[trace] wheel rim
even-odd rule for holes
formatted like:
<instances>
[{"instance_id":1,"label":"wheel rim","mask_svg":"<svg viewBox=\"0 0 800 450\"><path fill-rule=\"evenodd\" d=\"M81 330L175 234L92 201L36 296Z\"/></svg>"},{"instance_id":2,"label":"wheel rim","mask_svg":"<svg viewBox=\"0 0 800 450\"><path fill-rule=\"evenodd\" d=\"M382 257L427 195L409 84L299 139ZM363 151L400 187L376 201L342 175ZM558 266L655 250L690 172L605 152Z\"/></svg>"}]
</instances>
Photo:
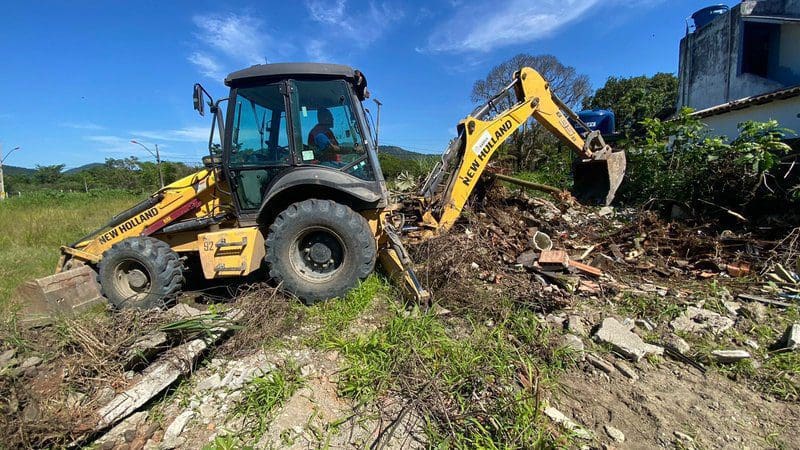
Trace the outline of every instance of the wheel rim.
<instances>
[{"instance_id":1,"label":"wheel rim","mask_svg":"<svg viewBox=\"0 0 800 450\"><path fill-rule=\"evenodd\" d=\"M297 236L290 248L290 261L295 271L310 282L324 282L335 276L343 267L346 255L345 245L341 237L331 229L324 227L314 227L305 230Z\"/></svg>"},{"instance_id":2,"label":"wheel rim","mask_svg":"<svg viewBox=\"0 0 800 450\"><path fill-rule=\"evenodd\" d=\"M135 302L144 299L150 292L152 278L147 268L138 261L129 259L121 261L114 269L114 288L125 301L131 301Z\"/></svg>"}]
</instances>

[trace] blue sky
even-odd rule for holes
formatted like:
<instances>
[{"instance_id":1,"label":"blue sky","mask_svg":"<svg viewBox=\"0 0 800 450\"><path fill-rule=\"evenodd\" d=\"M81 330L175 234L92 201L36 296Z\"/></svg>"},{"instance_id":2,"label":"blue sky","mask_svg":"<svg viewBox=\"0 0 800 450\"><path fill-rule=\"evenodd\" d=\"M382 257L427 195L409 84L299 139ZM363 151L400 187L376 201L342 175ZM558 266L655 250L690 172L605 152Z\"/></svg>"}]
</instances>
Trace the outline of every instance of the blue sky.
<instances>
[{"instance_id":1,"label":"blue sky","mask_svg":"<svg viewBox=\"0 0 800 450\"><path fill-rule=\"evenodd\" d=\"M221 78L227 73L256 63L294 61L334 62L352 65L366 73L373 96L382 101L381 142L427 153L440 153L454 134L455 123L471 110L470 87L496 64L520 52L552 55L590 77L593 87L601 87L608 76L630 76L677 71L678 43L685 31L685 17L712 2L681 0L508 0L501 2L458 0L405 1L308 0L273 2L166 1L108 2L74 0L11 2L4 5L0 33L0 99L0 142L5 150L22 146L5 164L27 166L63 163L70 167L133 155L146 159L150 155L128 141L134 138L148 145L158 144L164 159L196 163L207 151L209 116L201 118L192 110L191 87L198 80L216 97L227 94Z\"/></svg>"}]
</instances>

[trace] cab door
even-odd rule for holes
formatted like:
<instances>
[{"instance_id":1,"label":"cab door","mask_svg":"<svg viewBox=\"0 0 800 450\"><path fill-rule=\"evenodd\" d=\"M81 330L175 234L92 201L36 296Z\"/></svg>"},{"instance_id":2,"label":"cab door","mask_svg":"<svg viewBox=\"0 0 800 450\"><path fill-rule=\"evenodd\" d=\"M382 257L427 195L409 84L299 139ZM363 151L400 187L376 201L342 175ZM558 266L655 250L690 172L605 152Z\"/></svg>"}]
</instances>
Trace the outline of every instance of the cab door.
<instances>
[{"instance_id":1,"label":"cab door","mask_svg":"<svg viewBox=\"0 0 800 450\"><path fill-rule=\"evenodd\" d=\"M228 137L227 166L233 192L240 214L246 215L256 212L261 205L268 185L279 173L290 167L293 161L293 153L288 129L287 110L288 99L285 93L285 82L234 89L228 115Z\"/></svg>"}]
</instances>

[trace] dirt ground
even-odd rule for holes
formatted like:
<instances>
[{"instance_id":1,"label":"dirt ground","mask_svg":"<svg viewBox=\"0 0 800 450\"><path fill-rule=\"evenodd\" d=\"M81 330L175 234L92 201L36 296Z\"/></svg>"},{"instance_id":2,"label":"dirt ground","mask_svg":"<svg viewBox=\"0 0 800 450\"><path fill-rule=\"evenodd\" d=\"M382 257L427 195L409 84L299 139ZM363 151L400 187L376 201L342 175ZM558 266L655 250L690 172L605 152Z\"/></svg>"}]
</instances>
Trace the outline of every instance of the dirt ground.
<instances>
[{"instance_id":1,"label":"dirt ground","mask_svg":"<svg viewBox=\"0 0 800 450\"><path fill-rule=\"evenodd\" d=\"M786 303L792 282L770 279L777 262L797 258L796 240L766 241L744 232L721 232L700 224L692 226L663 222L652 214L565 205L524 197L495 200L475 209L451 234L412 248L422 281L432 290L447 338L468 337L471 322L486 330L523 311L548 330L539 344L548 349L571 344L561 363L540 399L575 424L565 425L556 420L542 424L563 446L579 448L800 449L796 428L800 420L798 350L777 353L776 348L786 327L800 320L796 303ZM245 312L245 318L212 349L200 355L188 373L109 430L90 434L97 409L136 384L171 348L202 335L219 322L200 324L188 317L177 331L170 312L104 313L83 321L65 322L31 332L5 329L0 342L0 424L13 447L62 447L90 445L103 449L234 448L422 448L431 445L425 410L413 406L409 394L395 388L362 403L342 393L342 373L351 362L325 341L343 347L386 327L391 320L413 312L390 291L373 295L361 288L363 311L340 301L331 308L307 308L267 287L240 290L220 306L218 297L199 303L186 297L204 318L235 307ZM687 347L680 358L669 352L633 358L598 337L598 329L611 317L642 342L662 349L679 337ZM532 241L536 232L546 232L569 259L589 264L598 274L574 269L541 267ZM167 342L144 364L130 367L130 356L138 337L167 329ZM674 321L692 309L701 309L726 326L722 332L711 331L698 321L699 331L682 331ZM730 364L713 358L714 350L748 350L748 361ZM739 293L780 301L783 307L742 300ZM519 386L491 386L495 393L518 390ZM746 277L731 274L743 264L748 264ZM589 429L589 437L575 430Z\"/></svg>"},{"instance_id":2,"label":"dirt ground","mask_svg":"<svg viewBox=\"0 0 800 450\"><path fill-rule=\"evenodd\" d=\"M656 366L648 365L645 370L638 371L640 379L635 382L619 374L609 376L589 366L585 370L570 373L560 379L560 389L553 393L552 404L590 429L602 440L614 445L604 429L604 425L611 425L624 433L625 442L618 444L619 448L639 449L689 447L714 449L735 448L759 449L764 448L800 448L800 439L794 434L800 419L800 405L771 399L727 378L714 373L703 375L695 369L670 361L666 361ZM693 442L680 437L675 431L690 436Z\"/></svg>"}]
</instances>

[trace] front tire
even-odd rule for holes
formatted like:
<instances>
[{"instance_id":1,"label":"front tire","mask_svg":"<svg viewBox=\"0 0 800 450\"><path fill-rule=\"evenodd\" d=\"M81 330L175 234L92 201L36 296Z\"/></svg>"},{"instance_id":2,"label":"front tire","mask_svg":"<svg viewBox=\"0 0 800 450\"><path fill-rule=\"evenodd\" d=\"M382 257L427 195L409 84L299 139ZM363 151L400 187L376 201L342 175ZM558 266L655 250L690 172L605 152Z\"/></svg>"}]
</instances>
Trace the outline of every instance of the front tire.
<instances>
[{"instance_id":1,"label":"front tire","mask_svg":"<svg viewBox=\"0 0 800 450\"><path fill-rule=\"evenodd\" d=\"M278 216L269 228L266 240L266 260L269 265L270 277L281 283L282 289L295 295L308 305L345 294L373 271L377 254L376 242L366 219L348 207L330 200L309 199L291 205Z\"/></svg>"},{"instance_id":2,"label":"front tire","mask_svg":"<svg viewBox=\"0 0 800 450\"><path fill-rule=\"evenodd\" d=\"M99 280L103 294L118 309L129 308L146 309L164 306L176 297L184 284L183 266L177 253L172 250L169 245L162 241L151 237L132 237L115 244L105 252L99 264Z\"/></svg>"}]
</instances>

